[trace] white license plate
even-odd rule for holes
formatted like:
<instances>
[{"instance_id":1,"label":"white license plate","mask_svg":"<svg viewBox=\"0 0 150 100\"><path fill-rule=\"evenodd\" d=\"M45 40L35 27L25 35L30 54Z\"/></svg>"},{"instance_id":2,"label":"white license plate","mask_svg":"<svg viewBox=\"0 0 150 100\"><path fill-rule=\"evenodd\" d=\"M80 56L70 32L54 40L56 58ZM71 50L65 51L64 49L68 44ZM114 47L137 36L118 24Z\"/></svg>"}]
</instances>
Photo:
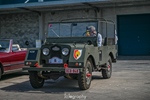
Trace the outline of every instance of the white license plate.
<instances>
[{"instance_id":1,"label":"white license plate","mask_svg":"<svg viewBox=\"0 0 150 100\"><path fill-rule=\"evenodd\" d=\"M52 57L54 58L49 59L49 63L52 64L62 64L63 62L63 60L57 57Z\"/></svg>"},{"instance_id":2,"label":"white license plate","mask_svg":"<svg viewBox=\"0 0 150 100\"><path fill-rule=\"evenodd\" d=\"M79 73L79 69L75 68L65 68L65 73L70 74L78 74Z\"/></svg>"}]
</instances>

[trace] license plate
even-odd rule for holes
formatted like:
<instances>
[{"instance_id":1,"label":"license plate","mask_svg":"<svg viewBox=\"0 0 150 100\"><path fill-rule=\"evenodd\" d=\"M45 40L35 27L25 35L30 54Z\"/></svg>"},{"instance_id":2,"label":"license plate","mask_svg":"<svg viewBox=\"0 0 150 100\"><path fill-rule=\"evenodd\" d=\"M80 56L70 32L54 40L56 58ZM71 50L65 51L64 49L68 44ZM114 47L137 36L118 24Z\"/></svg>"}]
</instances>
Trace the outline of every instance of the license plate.
<instances>
[{"instance_id":1,"label":"license plate","mask_svg":"<svg viewBox=\"0 0 150 100\"><path fill-rule=\"evenodd\" d=\"M63 60L57 57L52 57L54 58L49 59L49 63L52 64L62 64L63 62Z\"/></svg>"},{"instance_id":2,"label":"license plate","mask_svg":"<svg viewBox=\"0 0 150 100\"><path fill-rule=\"evenodd\" d=\"M79 73L79 69L75 68L66 68L65 71L65 73L70 74L78 74Z\"/></svg>"}]
</instances>

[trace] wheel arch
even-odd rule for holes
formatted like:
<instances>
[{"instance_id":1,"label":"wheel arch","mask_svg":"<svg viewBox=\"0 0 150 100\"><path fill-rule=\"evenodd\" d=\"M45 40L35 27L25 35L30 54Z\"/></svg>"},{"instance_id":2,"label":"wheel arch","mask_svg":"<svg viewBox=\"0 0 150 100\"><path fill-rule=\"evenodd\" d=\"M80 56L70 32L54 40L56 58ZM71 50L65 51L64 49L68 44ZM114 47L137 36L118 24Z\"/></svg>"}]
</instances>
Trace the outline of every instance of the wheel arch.
<instances>
[{"instance_id":1,"label":"wheel arch","mask_svg":"<svg viewBox=\"0 0 150 100\"><path fill-rule=\"evenodd\" d=\"M95 61L93 56L91 55L86 59L90 59L92 62L92 69L93 71L96 67Z\"/></svg>"},{"instance_id":2,"label":"wheel arch","mask_svg":"<svg viewBox=\"0 0 150 100\"><path fill-rule=\"evenodd\" d=\"M111 58L112 62L116 62L116 61L112 52L110 52L109 55Z\"/></svg>"}]
</instances>

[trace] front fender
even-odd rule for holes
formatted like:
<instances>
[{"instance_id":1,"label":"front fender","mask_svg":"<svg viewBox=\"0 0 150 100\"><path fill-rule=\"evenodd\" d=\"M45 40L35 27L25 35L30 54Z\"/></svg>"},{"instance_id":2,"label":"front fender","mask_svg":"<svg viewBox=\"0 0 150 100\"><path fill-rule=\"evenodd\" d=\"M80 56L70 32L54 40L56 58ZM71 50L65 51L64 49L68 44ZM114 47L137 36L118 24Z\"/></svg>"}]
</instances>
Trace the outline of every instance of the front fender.
<instances>
[{"instance_id":1,"label":"front fender","mask_svg":"<svg viewBox=\"0 0 150 100\"><path fill-rule=\"evenodd\" d=\"M29 48L27 51L24 63L25 66L35 66L36 63L40 64L40 56L41 50L38 48Z\"/></svg>"},{"instance_id":2,"label":"front fender","mask_svg":"<svg viewBox=\"0 0 150 100\"><path fill-rule=\"evenodd\" d=\"M91 48L96 48L92 45L87 45L85 46L73 48L72 49L70 53L69 62L69 66L75 66L77 64L82 65L79 67L81 67L85 66L87 59L92 56L94 61L95 61L96 58L94 58L98 56L96 56L94 57L95 52L94 54L95 51L96 50Z\"/></svg>"},{"instance_id":3,"label":"front fender","mask_svg":"<svg viewBox=\"0 0 150 100\"><path fill-rule=\"evenodd\" d=\"M69 61L69 66L71 66L74 67L72 66L82 67L84 66L85 52L85 48L78 47L76 48L72 48L70 52ZM78 65L79 66L77 66L77 65Z\"/></svg>"}]
</instances>

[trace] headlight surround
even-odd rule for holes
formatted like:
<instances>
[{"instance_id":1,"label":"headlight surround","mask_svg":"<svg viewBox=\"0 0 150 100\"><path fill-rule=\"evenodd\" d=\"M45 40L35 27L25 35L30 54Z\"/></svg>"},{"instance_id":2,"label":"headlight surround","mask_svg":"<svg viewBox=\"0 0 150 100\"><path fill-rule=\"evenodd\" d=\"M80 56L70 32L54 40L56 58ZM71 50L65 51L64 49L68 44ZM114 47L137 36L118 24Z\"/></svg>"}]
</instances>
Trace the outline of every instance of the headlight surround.
<instances>
[{"instance_id":1,"label":"headlight surround","mask_svg":"<svg viewBox=\"0 0 150 100\"><path fill-rule=\"evenodd\" d=\"M69 49L67 48L63 48L62 50L62 54L65 56L67 56L69 53Z\"/></svg>"},{"instance_id":2,"label":"headlight surround","mask_svg":"<svg viewBox=\"0 0 150 100\"><path fill-rule=\"evenodd\" d=\"M43 48L42 52L44 53L42 54L47 56L49 54L50 50L47 48Z\"/></svg>"}]
</instances>

